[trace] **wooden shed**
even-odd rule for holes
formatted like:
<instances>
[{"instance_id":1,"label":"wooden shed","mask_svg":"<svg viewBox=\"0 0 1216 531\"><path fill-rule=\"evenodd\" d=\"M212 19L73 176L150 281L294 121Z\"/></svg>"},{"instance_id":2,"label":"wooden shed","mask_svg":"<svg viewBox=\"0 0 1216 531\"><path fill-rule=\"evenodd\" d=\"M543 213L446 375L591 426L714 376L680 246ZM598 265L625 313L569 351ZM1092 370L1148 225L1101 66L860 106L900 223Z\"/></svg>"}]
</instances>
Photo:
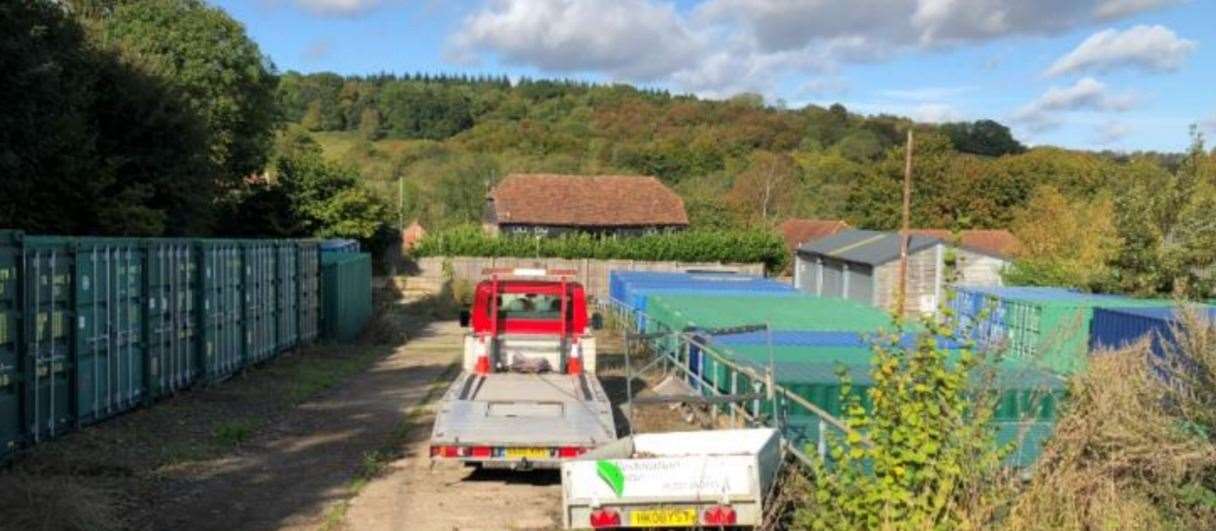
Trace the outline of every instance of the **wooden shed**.
<instances>
[{"instance_id":1,"label":"wooden shed","mask_svg":"<svg viewBox=\"0 0 1216 531\"><path fill-rule=\"evenodd\" d=\"M795 285L802 291L824 297L846 298L894 312L898 306L900 241L898 233L864 230L848 230L802 246L798 250L795 271ZM945 244L938 238L921 235L911 235L909 243L909 252L905 314L910 315L936 312L943 296L943 283Z\"/></svg>"}]
</instances>

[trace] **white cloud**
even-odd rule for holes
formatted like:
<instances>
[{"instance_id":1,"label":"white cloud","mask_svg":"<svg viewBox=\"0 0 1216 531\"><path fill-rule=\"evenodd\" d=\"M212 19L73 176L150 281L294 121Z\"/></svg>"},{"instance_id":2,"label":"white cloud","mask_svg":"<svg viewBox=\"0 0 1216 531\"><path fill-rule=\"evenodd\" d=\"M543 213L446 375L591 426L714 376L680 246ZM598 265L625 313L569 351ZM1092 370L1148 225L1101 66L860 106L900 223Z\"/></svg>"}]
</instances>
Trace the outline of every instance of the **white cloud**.
<instances>
[{"instance_id":1,"label":"white cloud","mask_svg":"<svg viewBox=\"0 0 1216 531\"><path fill-rule=\"evenodd\" d=\"M1097 7L1095 11L1095 15L1101 18L1116 18L1139 12L1177 4L1186 0L1108 0Z\"/></svg>"},{"instance_id":2,"label":"white cloud","mask_svg":"<svg viewBox=\"0 0 1216 531\"><path fill-rule=\"evenodd\" d=\"M1207 119L1203 121L1201 125L1211 131L1216 133L1216 112Z\"/></svg>"},{"instance_id":3,"label":"white cloud","mask_svg":"<svg viewBox=\"0 0 1216 531\"><path fill-rule=\"evenodd\" d=\"M491 0L467 17L448 42L448 59L472 63L486 54L508 64L534 67L547 73L593 72L624 81L669 82L679 88L712 97L744 90L759 90L771 96L772 88L792 76L835 78L841 64L884 61L903 52L993 40L1009 36L1053 34L1158 7L1166 2L1158 0L1128 4L1127 0L818 0L705 0L690 9L677 8L671 0Z\"/></svg>"},{"instance_id":4,"label":"white cloud","mask_svg":"<svg viewBox=\"0 0 1216 531\"><path fill-rule=\"evenodd\" d=\"M1094 142L1099 145L1104 146L1108 146L1119 143L1127 137L1131 132L1131 127L1126 123L1115 121L1109 121L1095 127L1094 132Z\"/></svg>"},{"instance_id":5,"label":"white cloud","mask_svg":"<svg viewBox=\"0 0 1216 531\"><path fill-rule=\"evenodd\" d=\"M383 0L294 0L296 4L316 14L323 15L331 15L348 16L361 14L366 12L379 5Z\"/></svg>"},{"instance_id":6,"label":"white cloud","mask_svg":"<svg viewBox=\"0 0 1216 531\"><path fill-rule=\"evenodd\" d=\"M1129 110L1136 104L1136 97L1130 93L1112 94L1104 84L1086 76L1069 87L1051 87L1042 95L1016 112L1014 118L1036 131L1046 130L1058 125L1063 114L1074 111L1112 111L1117 112Z\"/></svg>"},{"instance_id":7,"label":"white cloud","mask_svg":"<svg viewBox=\"0 0 1216 531\"><path fill-rule=\"evenodd\" d=\"M704 49L672 6L644 0L496 0L488 7L469 16L453 41L453 52L461 55L490 50L508 63L532 66L549 71L598 71L634 80L651 80L666 76L695 60Z\"/></svg>"},{"instance_id":8,"label":"white cloud","mask_svg":"<svg viewBox=\"0 0 1216 531\"><path fill-rule=\"evenodd\" d=\"M1136 67L1151 71L1175 71L1196 48L1196 42L1180 38L1171 30L1161 25L1150 26L1140 25L1121 31L1110 29L1093 34L1072 51L1057 60L1044 74L1053 76L1082 71L1105 71L1120 67Z\"/></svg>"}]
</instances>

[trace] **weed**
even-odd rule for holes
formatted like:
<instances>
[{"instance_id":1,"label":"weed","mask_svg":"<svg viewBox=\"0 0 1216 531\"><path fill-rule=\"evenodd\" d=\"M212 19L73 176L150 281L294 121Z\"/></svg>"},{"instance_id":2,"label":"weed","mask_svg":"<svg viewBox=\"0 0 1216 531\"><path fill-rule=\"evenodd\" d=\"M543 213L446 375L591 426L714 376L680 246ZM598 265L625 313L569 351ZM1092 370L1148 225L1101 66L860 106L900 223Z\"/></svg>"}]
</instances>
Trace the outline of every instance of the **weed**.
<instances>
[{"instance_id":1,"label":"weed","mask_svg":"<svg viewBox=\"0 0 1216 531\"><path fill-rule=\"evenodd\" d=\"M247 441L252 435L256 427L253 422L243 419L236 419L221 423L214 428L213 435L215 442L222 447L231 448L239 447L243 443Z\"/></svg>"}]
</instances>

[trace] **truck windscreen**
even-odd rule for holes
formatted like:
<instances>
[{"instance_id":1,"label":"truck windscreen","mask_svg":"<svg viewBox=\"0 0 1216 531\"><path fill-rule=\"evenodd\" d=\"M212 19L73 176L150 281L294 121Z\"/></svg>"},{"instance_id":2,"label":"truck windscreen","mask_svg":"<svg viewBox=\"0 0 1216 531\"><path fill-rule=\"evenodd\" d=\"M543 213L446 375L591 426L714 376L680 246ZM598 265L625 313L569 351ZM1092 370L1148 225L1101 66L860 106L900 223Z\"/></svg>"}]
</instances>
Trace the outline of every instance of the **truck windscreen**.
<instances>
[{"instance_id":1,"label":"truck windscreen","mask_svg":"<svg viewBox=\"0 0 1216 531\"><path fill-rule=\"evenodd\" d=\"M561 301L558 295L527 293L510 293L501 295L498 303L499 313L498 318L504 319L557 320L561 312Z\"/></svg>"}]
</instances>

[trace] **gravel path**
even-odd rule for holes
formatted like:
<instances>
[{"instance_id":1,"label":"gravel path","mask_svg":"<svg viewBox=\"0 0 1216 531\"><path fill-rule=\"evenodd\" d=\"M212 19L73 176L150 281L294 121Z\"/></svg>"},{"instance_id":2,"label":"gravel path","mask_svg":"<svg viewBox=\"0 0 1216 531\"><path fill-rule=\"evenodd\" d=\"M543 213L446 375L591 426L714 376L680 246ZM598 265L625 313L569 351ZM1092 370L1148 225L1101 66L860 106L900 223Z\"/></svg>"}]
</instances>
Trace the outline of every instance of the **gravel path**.
<instances>
[{"instance_id":1,"label":"gravel path","mask_svg":"<svg viewBox=\"0 0 1216 531\"><path fill-rule=\"evenodd\" d=\"M413 410L426 395L431 386L459 356L462 331L454 321L430 323L395 352L329 394L299 406L286 417L259 433L238 455L206 465L189 491L182 494L174 506L158 512L155 529L315 529L326 525L326 514L351 495L351 483L365 459L399 437Z\"/></svg>"}]
</instances>

